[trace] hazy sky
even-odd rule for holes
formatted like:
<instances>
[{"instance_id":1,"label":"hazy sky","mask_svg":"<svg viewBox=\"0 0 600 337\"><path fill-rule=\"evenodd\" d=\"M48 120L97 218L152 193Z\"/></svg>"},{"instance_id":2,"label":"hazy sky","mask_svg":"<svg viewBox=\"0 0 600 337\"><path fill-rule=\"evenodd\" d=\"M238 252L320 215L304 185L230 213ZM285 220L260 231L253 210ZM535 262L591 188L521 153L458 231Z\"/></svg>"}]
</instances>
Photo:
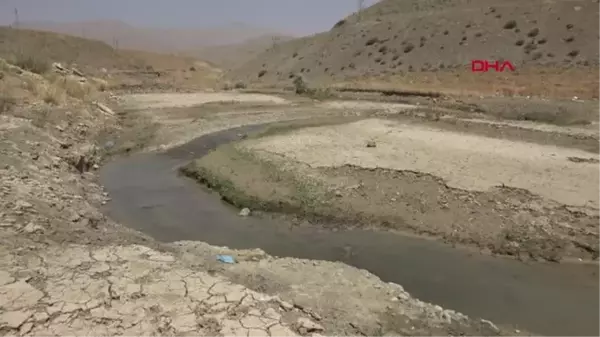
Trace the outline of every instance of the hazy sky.
<instances>
[{"instance_id":1,"label":"hazy sky","mask_svg":"<svg viewBox=\"0 0 600 337\"><path fill-rule=\"evenodd\" d=\"M283 33L302 35L327 30L341 18L357 10L357 0L0 0L0 24L6 25L14 22L14 9L18 8L20 21L55 21L59 22L72 21L102 20L106 19L119 20L138 26L168 27L177 28L197 28L223 25L234 22L241 22L279 30ZM365 0L366 5L372 4L376 0Z\"/></svg>"}]
</instances>

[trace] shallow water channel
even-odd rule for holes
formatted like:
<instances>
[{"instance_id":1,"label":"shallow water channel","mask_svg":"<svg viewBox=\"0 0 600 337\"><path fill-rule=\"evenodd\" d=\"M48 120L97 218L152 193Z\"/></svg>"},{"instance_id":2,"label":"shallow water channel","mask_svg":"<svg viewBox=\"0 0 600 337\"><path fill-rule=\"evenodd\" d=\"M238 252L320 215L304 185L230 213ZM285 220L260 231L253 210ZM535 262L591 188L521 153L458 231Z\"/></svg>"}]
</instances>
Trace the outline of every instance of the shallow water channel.
<instances>
[{"instance_id":1,"label":"shallow water channel","mask_svg":"<svg viewBox=\"0 0 600 337\"><path fill-rule=\"evenodd\" d=\"M433 241L383 232L358 230L336 231L324 231L299 227L294 228L271 220L241 217L217 197L202 188L189 179L179 176L176 169L222 144L237 140L239 133L257 131L261 125L228 130L204 136L164 153L137 154L108 163L100 171L101 181L112 198L105 210L113 219L165 242L196 240L237 249L261 248L271 255L335 261L340 261L370 271L385 281L398 283L417 298L476 317L484 318L497 323L511 324L526 330L545 335L599 335L599 295L597 266L566 264L527 264L509 259L480 255ZM346 254L348 246L353 251L351 257Z\"/></svg>"}]
</instances>

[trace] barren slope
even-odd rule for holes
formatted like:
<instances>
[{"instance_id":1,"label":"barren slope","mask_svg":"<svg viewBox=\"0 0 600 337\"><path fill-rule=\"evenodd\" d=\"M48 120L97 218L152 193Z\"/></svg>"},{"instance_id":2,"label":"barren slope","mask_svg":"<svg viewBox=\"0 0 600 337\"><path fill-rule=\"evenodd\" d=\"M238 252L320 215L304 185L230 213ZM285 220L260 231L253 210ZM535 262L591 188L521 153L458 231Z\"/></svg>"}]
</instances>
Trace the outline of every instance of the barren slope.
<instances>
[{"instance_id":1,"label":"barren slope","mask_svg":"<svg viewBox=\"0 0 600 337\"><path fill-rule=\"evenodd\" d=\"M48 65L53 62L59 62L65 65L77 65L77 68L88 74L112 78L111 82L119 83L131 87L165 87L169 88L194 87L210 85L220 76L220 71L207 63L191 57L187 57L143 51L125 50L118 50L103 42L71 36L48 32L4 27L0 27L0 58L4 58L14 63L30 60L35 63Z\"/></svg>"},{"instance_id":2,"label":"barren slope","mask_svg":"<svg viewBox=\"0 0 600 337\"><path fill-rule=\"evenodd\" d=\"M363 11L360 17L353 15L337 23L330 31L284 43L267 51L229 74L233 78L258 83L275 83L288 82L292 73L301 73L308 79L317 82L340 82L358 78L362 79L383 76L378 82L390 81L392 85L426 85L458 86L468 90L485 91L481 84L487 84L489 91L509 89L516 93L531 88L531 74L545 83L537 89L550 93L562 90L567 82L577 80L577 86L590 88L586 95L597 97L598 36L598 5L595 1L537 0L525 2L513 0L453 0L403 1L385 0ZM516 73L471 73L470 64L472 59L508 60L518 68Z\"/></svg>"}]
</instances>

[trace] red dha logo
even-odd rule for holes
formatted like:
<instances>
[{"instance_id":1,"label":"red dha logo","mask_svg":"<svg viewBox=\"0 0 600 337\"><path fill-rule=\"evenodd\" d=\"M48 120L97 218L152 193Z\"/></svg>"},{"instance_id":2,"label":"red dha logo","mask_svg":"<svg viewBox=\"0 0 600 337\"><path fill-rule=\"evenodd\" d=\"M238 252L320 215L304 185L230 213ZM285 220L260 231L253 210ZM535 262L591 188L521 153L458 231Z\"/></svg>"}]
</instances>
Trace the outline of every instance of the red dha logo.
<instances>
[{"instance_id":1,"label":"red dha logo","mask_svg":"<svg viewBox=\"0 0 600 337\"><path fill-rule=\"evenodd\" d=\"M499 61L495 61L491 63L486 60L472 60L471 64L472 68L472 72L488 72L490 68L494 69L497 72L504 72L507 67L511 71L515 71L515 68L510 61L505 61L501 63Z\"/></svg>"}]
</instances>

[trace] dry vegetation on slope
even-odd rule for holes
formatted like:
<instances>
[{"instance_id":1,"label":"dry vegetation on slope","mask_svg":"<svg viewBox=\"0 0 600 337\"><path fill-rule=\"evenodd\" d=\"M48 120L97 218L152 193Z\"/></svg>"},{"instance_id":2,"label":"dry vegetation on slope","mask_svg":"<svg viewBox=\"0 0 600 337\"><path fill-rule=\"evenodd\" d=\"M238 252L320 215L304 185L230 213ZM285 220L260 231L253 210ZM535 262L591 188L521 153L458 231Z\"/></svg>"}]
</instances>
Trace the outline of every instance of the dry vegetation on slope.
<instances>
[{"instance_id":1,"label":"dry vegetation on slope","mask_svg":"<svg viewBox=\"0 0 600 337\"><path fill-rule=\"evenodd\" d=\"M119 84L118 88L127 89L141 89L145 88L160 89L188 88L193 89L211 86L220 75L220 71L206 63L193 58L142 51L118 50L103 42L71 36L48 32L0 27L0 57L25 68L31 68L21 62L49 67L52 62L58 62L69 67L75 67L84 73L104 78L110 83ZM44 72L49 69L39 69L33 72Z\"/></svg>"},{"instance_id":2,"label":"dry vegetation on slope","mask_svg":"<svg viewBox=\"0 0 600 337\"><path fill-rule=\"evenodd\" d=\"M593 0L556 0L550 1L534 0L526 2L513 0L447 0L407 1L385 0L363 11L360 16L355 14L338 22L330 31L281 44L268 50L249 62L229 73L230 78L249 82L256 85L289 84L294 74L301 74L313 83L348 84L359 81L365 86L382 86L439 89L445 88L463 92L517 94L528 95L598 97L598 3ZM470 73L472 59L509 60L518 70L513 73Z\"/></svg>"}]
</instances>

